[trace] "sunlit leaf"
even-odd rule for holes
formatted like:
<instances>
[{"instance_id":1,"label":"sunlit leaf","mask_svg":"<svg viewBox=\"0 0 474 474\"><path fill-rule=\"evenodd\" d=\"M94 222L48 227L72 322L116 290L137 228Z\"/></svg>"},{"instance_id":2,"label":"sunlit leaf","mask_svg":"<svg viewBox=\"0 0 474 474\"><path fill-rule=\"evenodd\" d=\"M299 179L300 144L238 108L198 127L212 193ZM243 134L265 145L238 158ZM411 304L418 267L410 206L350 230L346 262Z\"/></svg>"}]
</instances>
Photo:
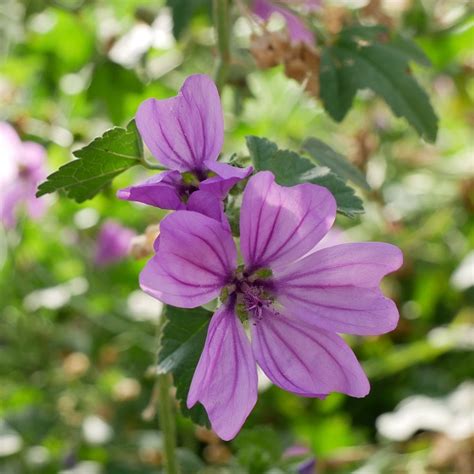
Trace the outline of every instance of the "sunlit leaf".
<instances>
[{"instance_id":1,"label":"sunlit leaf","mask_svg":"<svg viewBox=\"0 0 474 474\"><path fill-rule=\"evenodd\" d=\"M143 153L143 146L134 121L131 121L126 129L118 127L111 129L85 147L74 152L76 159L62 166L55 172L48 176L47 180L38 187L37 197L57 191L61 191L78 202L82 202L93 197L103 188L112 182L115 177L131 167L140 163L140 158Z\"/></svg>"}]
</instances>

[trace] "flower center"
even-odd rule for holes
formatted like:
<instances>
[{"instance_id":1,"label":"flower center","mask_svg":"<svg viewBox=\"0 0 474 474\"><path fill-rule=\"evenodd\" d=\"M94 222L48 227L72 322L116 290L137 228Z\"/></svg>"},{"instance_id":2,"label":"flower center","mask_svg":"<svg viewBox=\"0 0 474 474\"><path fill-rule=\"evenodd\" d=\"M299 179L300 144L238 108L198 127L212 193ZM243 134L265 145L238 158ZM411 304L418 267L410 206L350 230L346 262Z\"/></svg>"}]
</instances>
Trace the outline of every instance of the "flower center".
<instances>
[{"instance_id":1,"label":"flower center","mask_svg":"<svg viewBox=\"0 0 474 474\"><path fill-rule=\"evenodd\" d=\"M203 181L215 175L216 174L210 171L200 170L195 170L197 171L192 171L181 173L182 179L181 185L179 187L179 191L181 199L186 204L191 194L199 189L201 181Z\"/></svg>"},{"instance_id":2,"label":"flower center","mask_svg":"<svg viewBox=\"0 0 474 474\"><path fill-rule=\"evenodd\" d=\"M272 289L272 283L270 279L272 273L270 269L260 269L249 275L243 267L239 267L234 275L232 282L224 288L221 294L221 299L224 303L232 294L236 299L236 310L237 314L242 321L251 320L253 324L257 324L263 318L264 310L267 309L276 314L274 295Z\"/></svg>"}]
</instances>

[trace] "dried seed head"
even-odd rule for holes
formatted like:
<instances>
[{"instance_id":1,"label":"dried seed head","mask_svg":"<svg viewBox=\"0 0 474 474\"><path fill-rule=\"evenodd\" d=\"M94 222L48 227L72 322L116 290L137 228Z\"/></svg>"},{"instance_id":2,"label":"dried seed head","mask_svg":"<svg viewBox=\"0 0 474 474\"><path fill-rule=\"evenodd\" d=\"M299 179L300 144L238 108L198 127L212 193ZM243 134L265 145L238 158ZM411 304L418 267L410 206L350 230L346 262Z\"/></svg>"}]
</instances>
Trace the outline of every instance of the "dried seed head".
<instances>
[{"instance_id":1,"label":"dried seed head","mask_svg":"<svg viewBox=\"0 0 474 474\"><path fill-rule=\"evenodd\" d=\"M266 32L261 35L252 34L251 41L250 51L256 62L258 68L263 69L274 67L283 62L286 53L290 46L290 42L287 33L282 31L276 32Z\"/></svg>"},{"instance_id":2,"label":"dried seed head","mask_svg":"<svg viewBox=\"0 0 474 474\"><path fill-rule=\"evenodd\" d=\"M323 11L323 22L326 30L330 33L334 35L338 34L342 29L347 20L349 19L350 15L349 11L343 6L327 6Z\"/></svg>"},{"instance_id":3,"label":"dried seed head","mask_svg":"<svg viewBox=\"0 0 474 474\"><path fill-rule=\"evenodd\" d=\"M159 225L157 224L155 225L151 225L146 228L145 233L134 237L131 243L129 252L132 257L138 260L147 257L153 253L153 245L155 241L159 234Z\"/></svg>"},{"instance_id":4,"label":"dried seed head","mask_svg":"<svg viewBox=\"0 0 474 474\"><path fill-rule=\"evenodd\" d=\"M304 43L299 43L292 46L288 52L284 62L286 76L295 80L302 84L305 84L305 90L311 95L317 97L319 94L319 77L320 57L315 49Z\"/></svg>"}]
</instances>

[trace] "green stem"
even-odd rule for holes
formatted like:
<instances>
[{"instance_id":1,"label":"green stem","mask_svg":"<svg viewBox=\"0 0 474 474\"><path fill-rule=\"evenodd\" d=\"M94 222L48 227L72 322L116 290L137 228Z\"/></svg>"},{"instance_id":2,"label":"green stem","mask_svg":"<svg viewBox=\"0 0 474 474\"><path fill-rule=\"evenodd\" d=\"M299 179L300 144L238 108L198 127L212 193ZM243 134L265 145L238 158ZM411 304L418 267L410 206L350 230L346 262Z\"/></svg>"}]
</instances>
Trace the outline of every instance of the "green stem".
<instances>
[{"instance_id":1,"label":"green stem","mask_svg":"<svg viewBox=\"0 0 474 474\"><path fill-rule=\"evenodd\" d=\"M158 375L158 411L160 423L160 427L164 437L164 447L166 474L178 474L179 472L176 455L176 431L173 401L170 394L171 384L171 374Z\"/></svg>"},{"instance_id":2,"label":"green stem","mask_svg":"<svg viewBox=\"0 0 474 474\"><path fill-rule=\"evenodd\" d=\"M139 159L141 165L145 167L146 168L154 170L159 170L163 171L167 169L161 165L153 163L148 162L142 155Z\"/></svg>"},{"instance_id":3,"label":"green stem","mask_svg":"<svg viewBox=\"0 0 474 474\"><path fill-rule=\"evenodd\" d=\"M230 65L231 54L230 56L230 25L228 0L213 0L213 12L217 43L218 55L215 73L215 79L218 89L221 90L226 83Z\"/></svg>"}]
</instances>

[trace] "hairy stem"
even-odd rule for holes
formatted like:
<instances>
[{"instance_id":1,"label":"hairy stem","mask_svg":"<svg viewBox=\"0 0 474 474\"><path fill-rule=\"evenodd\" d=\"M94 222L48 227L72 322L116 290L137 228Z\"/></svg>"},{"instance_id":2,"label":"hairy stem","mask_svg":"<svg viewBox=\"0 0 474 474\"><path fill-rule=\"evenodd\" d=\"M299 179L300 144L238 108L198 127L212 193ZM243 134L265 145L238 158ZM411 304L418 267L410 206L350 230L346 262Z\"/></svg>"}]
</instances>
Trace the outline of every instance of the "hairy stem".
<instances>
[{"instance_id":1,"label":"hairy stem","mask_svg":"<svg viewBox=\"0 0 474 474\"><path fill-rule=\"evenodd\" d=\"M171 374L163 374L158 376L158 410L160 425L164 438L164 448L166 472L168 474L178 474L179 472L176 455L176 436L175 415L174 411L173 400L170 395L171 381Z\"/></svg>"},{"instance_id":2,"label":"hairy stem","mask_svg":"<svg viewBox=\"0 0 474 474\"><path fill-rule=\"evenodd\" d=\"M228 0L213 0L213 15L216 34L218 55L215 72L215 79L218 89L221 90L226 83L229 71L231 55L230 54L230 30L229 7Z\"/></svg>"}]
</instances>

